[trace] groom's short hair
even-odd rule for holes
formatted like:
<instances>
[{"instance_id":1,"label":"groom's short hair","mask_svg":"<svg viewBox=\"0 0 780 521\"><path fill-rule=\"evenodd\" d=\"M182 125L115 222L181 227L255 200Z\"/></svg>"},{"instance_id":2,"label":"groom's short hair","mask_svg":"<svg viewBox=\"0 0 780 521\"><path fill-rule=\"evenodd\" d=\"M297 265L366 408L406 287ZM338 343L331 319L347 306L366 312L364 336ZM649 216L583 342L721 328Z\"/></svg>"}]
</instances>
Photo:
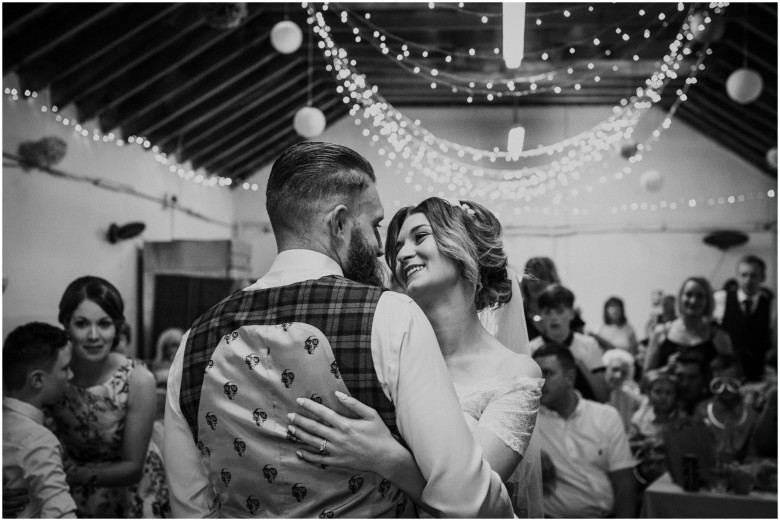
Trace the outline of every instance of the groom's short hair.
<instances>
[{"instance_id":1,"label":"groom's short hair","mask_svg":"<svg viewBox=\"0 0 780 521\"><path fill-rule=\"evenodd\" d=\"M320 142L302 142L290 147L274 162L269 177L266 193L266 207L274 233L284 232L303 233L310 230L321 205L334 197L342 197L345 203L350 203L373 183L376 179L372 166L365 158L350 148L335 144Z\"/></svg>"}]
</instances>

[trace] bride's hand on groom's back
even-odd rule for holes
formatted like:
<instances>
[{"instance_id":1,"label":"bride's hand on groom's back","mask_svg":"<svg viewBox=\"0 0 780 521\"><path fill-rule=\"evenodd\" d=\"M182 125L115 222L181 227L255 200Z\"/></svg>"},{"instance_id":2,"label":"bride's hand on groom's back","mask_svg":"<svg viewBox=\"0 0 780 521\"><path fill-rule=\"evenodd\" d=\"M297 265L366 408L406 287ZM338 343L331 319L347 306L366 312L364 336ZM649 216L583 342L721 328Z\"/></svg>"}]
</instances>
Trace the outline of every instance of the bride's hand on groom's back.
<instances>
[{"instance_id":1,"label":"bride's hand on groom's back","mask_svg":"<svg viewBox=\"0 0 780 521\"><path fill-rule=\"evenodd\" d=\"M337 391L337 396L345 408L355 414L356 418L346 417L321 404L306 398L298 398L298 404L302 410L302 414L292 413L288 415L290 422L288 429L302 443L297 453L300 459L316 465L343 467L359 471L370 471L385 477L389 475L396 461L406 450L393 436L376 411L357 400Z\"/></svg>"}]
</instances>

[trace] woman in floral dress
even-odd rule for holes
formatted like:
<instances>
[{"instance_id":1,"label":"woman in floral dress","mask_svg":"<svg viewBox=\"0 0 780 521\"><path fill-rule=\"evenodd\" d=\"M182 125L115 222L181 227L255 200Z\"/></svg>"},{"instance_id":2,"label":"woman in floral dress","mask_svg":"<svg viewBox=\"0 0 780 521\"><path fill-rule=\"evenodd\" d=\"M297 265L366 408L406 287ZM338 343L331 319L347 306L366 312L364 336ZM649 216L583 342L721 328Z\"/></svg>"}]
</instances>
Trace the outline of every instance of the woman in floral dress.
<instances>
[{"instance_id":1,"label":"woman in floral dress","mask_svg":"<svg viewBox=\"0 0 780 521\"><path fill-rule=\"evenodd\" d=\"M73 347L72 368L74 375L61 401L49 410L53 429L58 435L65 449L66 467L72 494L78 505L78 517L109 518L142 517L164 517L168 511L167 494L160 452L150 443L155 407L155 384L153 374L139 362L111 349L119 342L117 333L125 320L123 300L117 289L109 282L97 277L87 276L73 281L65 290L59 305L59 320L69 334Z\"/></svg>"}]
</instances>

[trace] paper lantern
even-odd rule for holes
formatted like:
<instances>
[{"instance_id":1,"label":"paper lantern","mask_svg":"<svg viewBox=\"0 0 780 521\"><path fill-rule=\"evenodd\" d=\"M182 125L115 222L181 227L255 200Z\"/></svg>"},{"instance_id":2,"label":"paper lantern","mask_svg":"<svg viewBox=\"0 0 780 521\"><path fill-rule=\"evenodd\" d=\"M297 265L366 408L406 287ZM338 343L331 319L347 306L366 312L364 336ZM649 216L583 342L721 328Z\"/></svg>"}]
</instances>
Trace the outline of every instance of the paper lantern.
<instances>
[{"instance_id":1,"label":"paper lantern","mask_svg":"<svg viewBox=\"0 0 780 521\"><path fill-rule=\"evenodd\" d=\"M696 41L701 42L713 42L719 40L723 35L725 31L725 22L722 16L719 15L709 16L710 22L705 24L705 20L708 16L703 13L697 12L692 17L690 23L690 32Z\"/></svg>"},{"instance_id":2,"label":"paper lantern","mask_svg":"<svg viewBox=\"0 0 780 521\"><path fill-rule=\"evenodd\" d=\"M286 54L290 54L296 52L301 46L303 39L303 35L301 30L298 25L291 21L287 20L276 23L271 31L270 37L272 45L279 53Z\"/></svg>"},{"instance_id":3,"label":"paper lantern","mask_svg":"<svg viewBox=\"0 0 780 521\"><path fill-rule=\"evenodd\" d=\"M294 117L293 125L295 130L301 137L308 138L316 137L322 133L326 126L326 119L322 111L315 107L303 107L297 111Z\"/></svg>"},{"instance_id":4,"label":"paper lantern","mask_svg":"<svg viewBox=\"0 0 780 521\"><path fill-rule=\"evenodd\" d=\"M776 170L778 166L778 152L777 147L772 147L767 151L766 158L767 163L770 167L772 169Z\"/></svg>"},{"instance_id":5,"label":"paper lantern","mask_svg":"<svg viewBox=\"0 0 780 521\"><path fill-rule=\"evenodd\" d=\"M730 98L740 104L747 104L753 102L760 96L763 89L763 81L760 75L756 71L746 68L741 68L734 71L728 78L726 82L726 90Z\"/></svg>"},{"instance_id":6,"label":"paper lantern","mask_svg":"<svg viewBox=\"0 0 780 521\"><path fill-rule=\"evenodd\" d=\"M662 175L656 170L648 170L642 174L640 178L640 182L644 189L650 192L656 192L660 190L664 183L664 179Z\"/></svg>"}]
</instances>

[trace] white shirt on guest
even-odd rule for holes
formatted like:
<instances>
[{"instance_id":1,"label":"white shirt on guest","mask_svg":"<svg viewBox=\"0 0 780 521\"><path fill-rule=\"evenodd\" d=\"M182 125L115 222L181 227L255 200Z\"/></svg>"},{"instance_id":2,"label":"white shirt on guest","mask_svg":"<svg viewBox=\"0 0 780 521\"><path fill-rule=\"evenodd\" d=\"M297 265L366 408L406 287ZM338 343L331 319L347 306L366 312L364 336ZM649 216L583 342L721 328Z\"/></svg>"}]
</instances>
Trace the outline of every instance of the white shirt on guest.
<instances>
[{"instance_id":1,"label":"white shirt on guest","mask_svg":"<svg viewBox=\"0 0 780 521\"><path fill-rule=\"evenodd\" d=\"M35 406L11 397L3 397L3 487L9 489L27 489L31 501L17 514L17 518L75 518L76 505L70 493L62 460L62 448L56 436L43 425L43 412Z\"/></svg>"},{"instance_id":2,"label":"white shirt on guest","mask_svg":"<svg viewBox=\"0 0 780 521\"><path fill-rule=\"evenodd\" d=\"M567 518L586 518L605 517L613 514L614 496L608 473L633 467L635 462L631 454L626 433L618 412L612 406L585 399L577 391L578 401L575 411L566 419L546 407L540 407L537 423L541 441L541 450L549 455L555 467L556 479L552 493L545 496L544 505L545 517Z\"/></svg>"},{"instance_id":3,"label":"white shirt on guest","mask_svg":"<svg viewBox=\"0 0 780 521\"><path fill-rule=\"evenodd\" d=\"M422 496L423 502L447 517L513 517L513 511L508 494L499 477L482 458L482 450L476 443L467 425L432 328L421 309L407 296L388 291L379 298L372 325L371 346L376 373L385 395L394 403L398 430L411 450L427 483ZM194 443L190 429L180 409L179 399L184 349L189 335L187 331L173 360L168 379L165 416L164 451L172 512L177 519L210 516L208 492L209 478L200 462L201 455ZM244 291L267 289L343 273L339 265L331 258L311 250L288 250L278 254L268 272Z\"/></svg>"}]
</instances>

